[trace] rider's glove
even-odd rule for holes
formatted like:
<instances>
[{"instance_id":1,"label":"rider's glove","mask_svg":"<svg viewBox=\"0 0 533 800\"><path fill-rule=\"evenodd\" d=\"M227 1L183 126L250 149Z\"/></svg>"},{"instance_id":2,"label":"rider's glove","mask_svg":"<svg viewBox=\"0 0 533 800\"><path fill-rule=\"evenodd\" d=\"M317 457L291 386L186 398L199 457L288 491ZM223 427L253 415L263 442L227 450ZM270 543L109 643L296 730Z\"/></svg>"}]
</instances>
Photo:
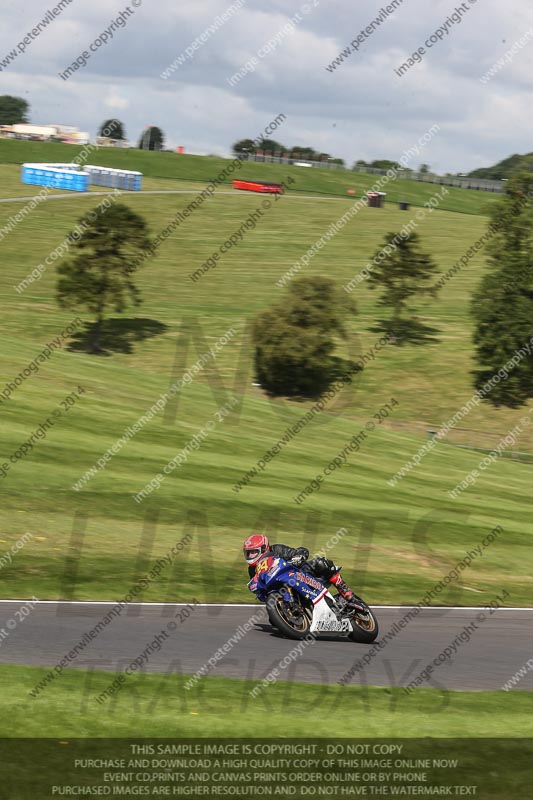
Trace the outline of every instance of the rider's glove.
<instances>
[{"instance_id":1,"label":"rider's glove","mask_svg":"<svg viewBox=\"0 0 533 800\"><path fill-rule=\"evenodd\" d=\"M301 555L297 555L292 558L289 563L294 566L297 567L301 566L306 560L305 556Z\"/></svg>"}]
</instances>

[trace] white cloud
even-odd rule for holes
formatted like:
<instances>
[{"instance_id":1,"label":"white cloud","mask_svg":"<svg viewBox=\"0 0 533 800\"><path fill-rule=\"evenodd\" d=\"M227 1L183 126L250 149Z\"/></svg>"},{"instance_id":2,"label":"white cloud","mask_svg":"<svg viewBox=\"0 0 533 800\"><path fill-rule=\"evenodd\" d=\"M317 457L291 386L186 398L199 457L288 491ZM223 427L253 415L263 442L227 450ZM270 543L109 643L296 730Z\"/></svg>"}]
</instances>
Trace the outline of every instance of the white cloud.
<instances>
[{"instance_id":1,"label":"white cloud","mask_svg":"<svg viewBox=\"0 0 533 800\"><path fill-rule=\"evenodd\" d=\"M127 109L130 105L130 100L120 94L116 86L111 86L105 98L104 102L107 107L113 109L122 110Z\"/></svg>"},{"instance_id":2,"label":"white cloud","mask_svg":"<svg viewBox=\"0 0 533 800\"><path fill-rule=\"evenodd\" d=\"M441 125L441 133L433 140L422 158L440 171L462 171L493 163L513 153L531 151L528 112L531 102L530 76L533 65L533 44L526 47L484 87L478 80L531 25L528 0L507 0L503 15L500 0L479 0L439 44L400 79L393 71L438 28L461 1L406 0L334 73L325 68L380 12L383 0L371 0L355 6L345 0L307 0L310 10L292 33L283 37L274 52L261 59L256 70L231 89L225 80L284 26L302 6L304 0L250 0L194 53L166 82L158 76L229 6L232 0L158 0L157 4L144 1L122 29L65 83L57 76L100 34L126 5L126 0L94 0L88 5L75 0L15 61L0 72L0 93L19 94L31 103L33 120L65 122L95 133L110 110L123 118L130 140L135 142L146 123L158 124L165 132L168 146L184 145L189 152L230 152L231 143L242 137L254 137L281 111L288 117L276 137L287 145L308 144L352 162L358 158L396 158L433 124ZM54 3L34 0L23 6L12 3L3 8L4 24L0 33L0 62Z\"/></svg>"}]
</instances>

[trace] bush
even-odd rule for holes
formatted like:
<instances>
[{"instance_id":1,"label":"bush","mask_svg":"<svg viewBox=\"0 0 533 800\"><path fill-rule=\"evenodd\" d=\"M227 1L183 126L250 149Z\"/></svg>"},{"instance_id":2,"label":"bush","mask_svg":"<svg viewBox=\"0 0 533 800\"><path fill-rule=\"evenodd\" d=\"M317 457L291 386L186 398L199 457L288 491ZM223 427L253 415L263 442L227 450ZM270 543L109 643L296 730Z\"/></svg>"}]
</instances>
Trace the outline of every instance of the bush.
<instances>
[{"instance_id":1,"label":"bush","mask_svg":"<svg viewBox=\"0 0 533 800\"><path fill-rule=\"evenodd\" d=\"M333 281L323 276L295 280L288 290L286 298L258 316L254 322L253 335L257 379L268 393L275 396L297 396L314 398L320 396L339 373L339 359L334 356L336 337L346 339L344 321L349 311L355 312L355 305L341 295Z\"/></svg>"}]
</instances>

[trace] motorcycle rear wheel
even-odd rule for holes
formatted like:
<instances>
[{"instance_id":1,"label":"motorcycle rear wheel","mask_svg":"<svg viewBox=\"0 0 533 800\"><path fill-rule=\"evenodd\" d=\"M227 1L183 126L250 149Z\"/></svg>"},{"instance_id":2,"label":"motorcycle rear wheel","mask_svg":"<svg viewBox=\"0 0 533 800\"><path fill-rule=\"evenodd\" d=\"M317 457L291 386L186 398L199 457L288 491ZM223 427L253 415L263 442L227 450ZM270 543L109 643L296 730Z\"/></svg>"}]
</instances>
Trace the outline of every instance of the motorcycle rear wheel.
<instances>
[{"instance_id":1,"label":"motorcycle rear wheel","mask_svg":"<svg viewBox=\"0 0 533 800\"><path fill-rule=\"evenodd\" d=\"M311 624L311 620L305 609L301 606L301 614L296 614L292 612L289 605L283 598L279 592L273 592L268 597L266 603L267 610L270 622L275 627L287 638L299 640L304 639L309 633Z\"/></svg>"}]
</instances>

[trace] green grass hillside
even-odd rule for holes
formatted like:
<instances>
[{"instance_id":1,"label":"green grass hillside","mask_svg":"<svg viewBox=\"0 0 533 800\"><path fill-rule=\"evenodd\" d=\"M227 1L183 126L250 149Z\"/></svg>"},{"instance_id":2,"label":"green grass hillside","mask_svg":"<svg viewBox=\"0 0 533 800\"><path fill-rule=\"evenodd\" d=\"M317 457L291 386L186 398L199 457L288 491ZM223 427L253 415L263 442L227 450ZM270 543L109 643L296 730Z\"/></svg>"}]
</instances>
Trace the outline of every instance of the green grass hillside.
<instances>
[{"instance_id":1,"label":"green grass hillside","mask_svg":"<svg viewBox=\"0 0 533 800\"><path fill-rule=\"evenodd\" d=\"M484 270L482 253L448 282L437 302L419 304L417 314L439 330L435 344L387 348L366 367L354 390L342 395L342 414L327 412L301 432L250 485L237 494L232 487L309 407L307 403L271 403L254 383L245 332L248 319L282 295L275 283L350 204L284 197L265 212L256 227L195 284L189 277L263 201L258 195L217 195L182 223L138 274L144 304L115 324L121 346L101 358L64 346L16 389L11 399L1 402L2 463L8 459L80 384L86 391L21 461L14 462L1 482L0 545L7 550L27 530L35 537L0 574L0 595L110 599L126 593L133 579L189 529L195 538L183 557L146 591L146 599L248 600L240 546L245 534L266 526L275 540L321 548L340 526L349 531L333 553L369 602L414 603L498 523L505 533L440 600L465 605L483 603L507 588L510 605L532 603L530 507L531 466L500 460L456 501L446 494L479 462L481 454L442 444L393 489L387 482L426 439L426 430L448 419L471 395L472 348L468 301ZM2 240L1 300L3 345L0 361L0 393L77 314L59 311L54 301L55 274L52 266L20 295L13 288L61 242L80 216L95 206L95 198L74 196L43 203ZM398 229L411 217L390 205L383 210L363 209L315 258L303 274L327 274L343 285L365 266L387 231ZM79 492L71 487L157 399L198 355L192 342L185 346L184 322L195 332L200 354L232 327L238 332L216 360L217 373L208 368L183 390L175 415L158 414ZM421 239L444 273L485 230L485 218L436 210L420 223ZM293 500L391 397L399 402L390 418L377 426L357 452L302 505ZM491 446L524 416L524 411L496 410L484 405L467 418L462 436L478 446ZM342 351L346 356L368 351L376 340L377 297L363 284L354 293L360 312L351 322L350 346ZM131 194L125 201L146 218L155 234L191 199L187 196ZM132 499L209 420L216 424L205 442L142 504ZM75 516L87 515L86 531L76 574L73 559L66 561ZM219 423L214 415L235 390L243 408ZM20 203L0 204L0 228L20 207ZM159 515L151 553L145 514ZM140 154L146 159L160 155L160 163L179 163L171 154ZM520 439L520 449L533 450L530 432ZM142 539L144 556L137 554Z\"/></svg>"},{"instance_id":2,"label":"green grass hillside","mask_svg":"<svg viewBox=\"0 0 533 800\"><path fill-rule=\"evenodd\" d=\"M205 184L222 173L230 163L229 159L144 151L133 149L116 150L108 148L101 148L90 152L86 163L140 171L148 178L193 182L201 181ZM364 195L379 180L380 176L344 170L305 169L292 166L241 162L241 168L228 176L225 181L229 186L234 177L270 181L286 181L290 175L297 181L291 187L291 191L306 193L346 197L347 189L355 189L358 196ZM73 160L84 149L77 146L53 143L0 140L0 164L21 164L25 162L59 162ZM440 207L445 210L471 214L480 214L499 196L494 194L451 187L448 194L441 202ZM402 179L390 182L386 188L388 203L397 203L400 199L420 207L439 191L440 186Z\"/></svg>"}]
</instances>

